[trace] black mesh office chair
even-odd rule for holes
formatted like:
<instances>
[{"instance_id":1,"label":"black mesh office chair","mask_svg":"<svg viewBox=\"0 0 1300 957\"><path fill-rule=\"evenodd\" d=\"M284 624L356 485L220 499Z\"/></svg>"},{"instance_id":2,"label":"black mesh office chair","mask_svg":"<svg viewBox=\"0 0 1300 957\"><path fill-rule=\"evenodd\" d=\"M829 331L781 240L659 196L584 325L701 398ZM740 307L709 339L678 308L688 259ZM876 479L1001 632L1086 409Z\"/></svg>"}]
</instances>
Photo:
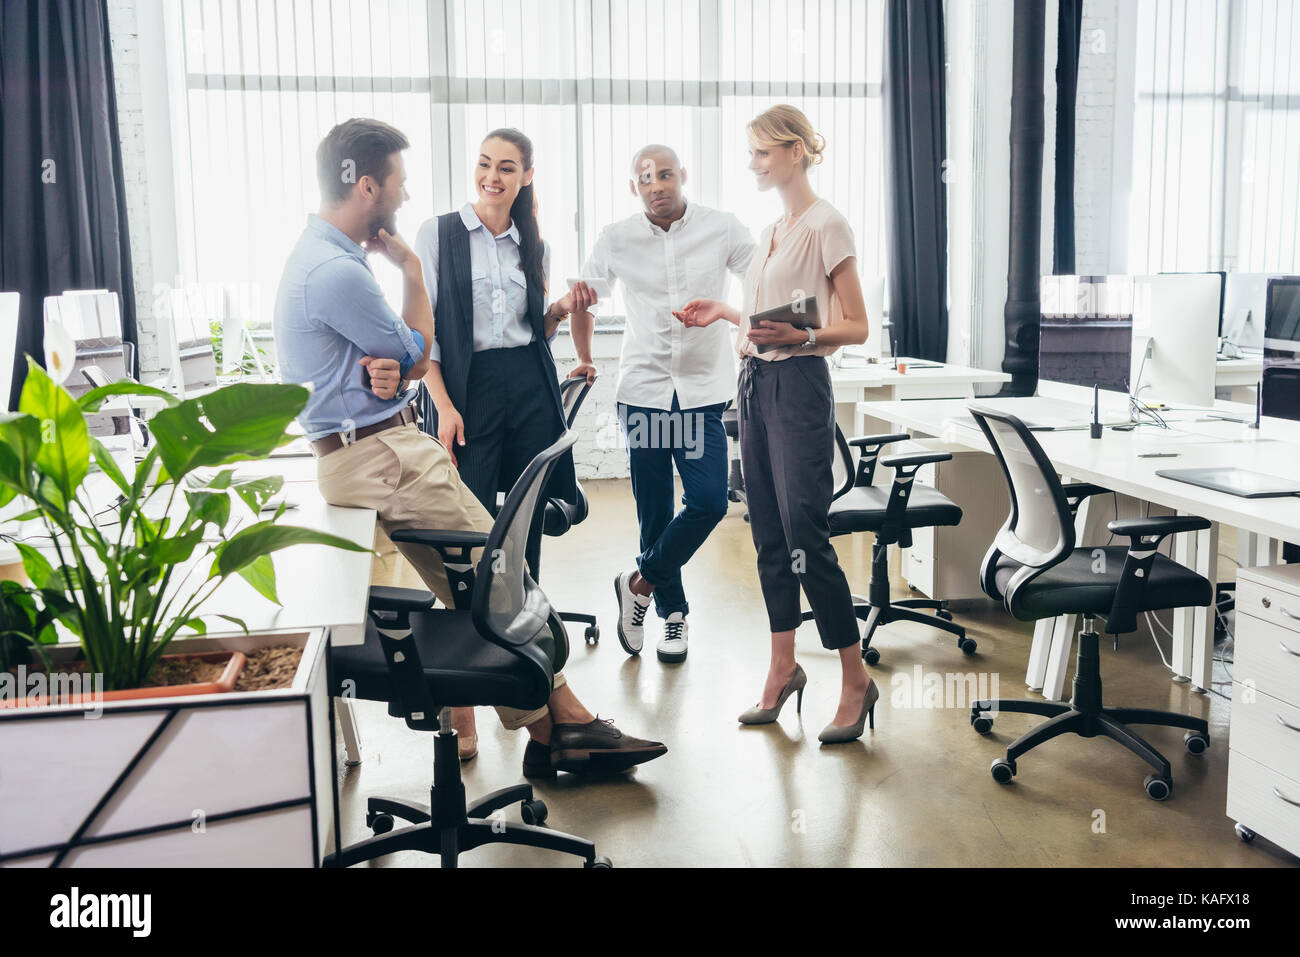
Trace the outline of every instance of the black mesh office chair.
<instances>
[{"instance_id":1,"label":"black mesh office chair","mask_svg":"<svg viewBox=\"0 0 1300 957\"><path fill-rule=\"evenodd\" d=\"M543 520L543 533L550 537L557 537L565 534L572 528L585 520L589 512L588 502L581 484L575 479L576 501L571 503L557 498L547 499ZM561 394L567 429L571 430L591 386L585 377L566 378L561 385ZM561 620L585 624L584 637L588 644L597 644L600 634L596 617L592 614L573 612L557 612ZM540 580L540 568L535 569ZM540 567L540 551L538 561Z\"/></svg>"},{"instance_id":2,"label":"black mesh office chair","mask_svg":"<svg viewBox=\"0 0 1300 957\"><path fill-rule=\"evenodd\" d=\"M449 708L488 705L534 710L547 702L555 674L568 658L567 635L544 594L526 571L525 552L539 497L557 459L575 443L575 436L568 432L531 462L507 496L490 533L435 530L394 531L393 540L437 549L445 562L459 607L435 610L431 593L383 586L370 589L370 621L364 645L331 649L334 694L387 702L392 715L404 718L412 729L436 732L433 780L428 807L381 795L368 798L366 821L376 836L339 850L325 861L327 866L348 866L406 849L440 855L443 868L456 866L459 854L490 842L532 846L580 856L588 867L610 866L587 840L539 827L548 812L527 783L503 788L467 805ZM524 825L487 820L488 814L520 801ZM471 550L483 549L476 572L472 571ZM393 831L395 817L413 823Z\"/></svg>"},{"instance_id":3,"label":"black mesh office chair","mask_svg":"<svg viewBox=\"0 0 1300 957\"><path fill-rule=\"evenodd\" d=\"M727 497L730 502L739 503L746 501L745 485L741 467L739 443L738 410L733 399L727 403L723 410L721 418L728 444L729 468ZM747 511L744 515L744 521L749 522L749 516Z\"/></svg>"},{"instance_id":4,"label":"black mesh office chair","mask_svg":"<svg viewBox=\"0 0 1300 957\"><path fill-rule=\"evenodd\" d=\"M1167 535L1209 528L1208 520L1189 516L1163 516L1110 522L1110 532L1131 539L1128 547L1076 548L1071 505L1052 465L1029 429L1017 417L974 404L969 410L990 442L1010 488L1011 512L982 563L981 588L1019 620L1040 620L1070 613L1083 616L1071 702L1028 700L980 700L973 703L970 719L977 733L988 733L993 721L988 712L1021 712L1050 718L1015 740L990 768L995 781L1008 784L1017 771L1017 757L1064 732L1089 737L1104 735L1127 747L1156 769L1144 781L1148 796L1162 801L1172 793L1170 763L1146 741L1129 729L1128 724L1151 724L1189 729L1183 739L1189 754L1202 754L1209 744L1207 721L1201 718L1149 709L1103 706L1095 618L1104 618L1108 632L1117 635L1135 631L1139 612L1209 605L1213 594L1209 580L1158 553L1160 543Z\"/></svg>"},{"instance_id":5,"label":"black mesh office chair","mask_svg":"<svg viewBox=\"0 0 1300 957\"><path fill-rule=\"evenodd\" d=\"M861 644L864 661L873 665L879 661L879 651L871 645L876 629L895 621L911 621L944 630L956 636L961 651L971 655L978 647L961 626L954 623L942 600L918 599L891 600L888 564L888 546L896 544L911 547L913 528L958 525L962 516L961 508L933 488L913 485L916 473L922 465L952 459L949 452L928 452L879 458L882 446L911 438L907 433L866 436L847 440L837 425L835 432L836 449L833 467L835 490L829 512L831 536L873 531L872 571L866 599L854 595L856 615L866 622ZM877 463L896 469L892 487L874 486L872 482ZM856 470L853 465L851 446L860 449ZM917 609L932 609L935 615L921 615ZM812 620L812 612L804 612L803 621Z\"/></svg>"}]
</instances>

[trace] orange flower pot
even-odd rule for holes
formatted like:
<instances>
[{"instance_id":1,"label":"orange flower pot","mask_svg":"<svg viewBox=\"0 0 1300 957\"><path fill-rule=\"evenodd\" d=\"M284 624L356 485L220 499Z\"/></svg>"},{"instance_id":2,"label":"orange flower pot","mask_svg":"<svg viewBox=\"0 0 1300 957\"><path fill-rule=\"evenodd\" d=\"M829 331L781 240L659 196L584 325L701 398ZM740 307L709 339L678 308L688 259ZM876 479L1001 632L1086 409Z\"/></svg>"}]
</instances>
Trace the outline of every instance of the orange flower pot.
<instances>
[{"instance_id":1,"label":"orange flower pot","mask_svg":"<svg viewBox=\"0 0 1300 957\"><path fill-rule=\"evenodd\" d=\"M79 705L103 702L222 693L231 692L247 661L246 656L241 652L218 651L197 654L165 655L159 660L163 662L190 659L195 659L206 662L227 662L222 674L214 681L165 686L135 688L103 692L97 699L93 695L77 694L58 701L59 705ZM39 707L50 703L48 696L36 695L20 699L0 701L0 707Z\"/></svg>"}]
</instances>

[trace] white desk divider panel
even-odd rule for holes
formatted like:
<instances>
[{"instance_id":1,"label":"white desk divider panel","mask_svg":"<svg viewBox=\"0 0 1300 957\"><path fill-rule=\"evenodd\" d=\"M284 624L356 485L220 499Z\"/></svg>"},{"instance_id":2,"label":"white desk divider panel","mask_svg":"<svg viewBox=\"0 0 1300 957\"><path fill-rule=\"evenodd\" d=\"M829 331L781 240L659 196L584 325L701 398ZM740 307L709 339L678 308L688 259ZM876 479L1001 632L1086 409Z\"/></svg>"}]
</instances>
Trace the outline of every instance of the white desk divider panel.
<instances>
[{"instance_id":1,"label":"white desk divider panel","mask_svg":"<svg viewBox=\"0 0 1300 957\"><path fill-rule=\"evenodd\" d=\"M82 709L70 707L0 707L0 866L192 866L316 866L333 848L334 796L325 628L298 632L182 639L172 651L245 650L287 644L304 648L291 688L277 690L104 702L100 717L89 720ZM69 658L76 646L64 646L54 653Z\"/></svg>"},{"instance_id":2,"label":"white desk divider panel","mask_svg":"<svg viewBox=\"0 0 1300 957\"><path fill-rule=\"evenodd\" d=\"M10 391L12 386L12 374L16 359L17 342L20 302L20 294L15 292L0 292L0 402L7 411Z\"/></svg>"}]
</instances>

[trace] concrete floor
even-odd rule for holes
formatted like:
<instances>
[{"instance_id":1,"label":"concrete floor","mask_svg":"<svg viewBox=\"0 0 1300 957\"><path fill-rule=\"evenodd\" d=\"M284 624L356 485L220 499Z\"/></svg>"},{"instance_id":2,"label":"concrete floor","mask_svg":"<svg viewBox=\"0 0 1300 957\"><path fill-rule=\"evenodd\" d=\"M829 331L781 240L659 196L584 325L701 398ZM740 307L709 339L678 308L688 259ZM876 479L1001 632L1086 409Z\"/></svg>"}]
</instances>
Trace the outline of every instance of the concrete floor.
<instances>
[{"instance_id":1,"label":"concrete floor","mask_svg":"<svg viewBox=\"0 0 1300 957\"><path fill-rule=\"evenodd\" d=\"M743 506L735 505L685 570L691 629L690 657L683 665L662 665L652 652L662 625L652 614L642 657L629 659L617 641L611 578L632 563L638 534L627 481L585 482L592 515L568 536L543 543L543 585L556 608L597 613L603 636L596 647L583 644L580 626L570 625L569 682L587 706L632 733L665 741L669 754L628 774L590 781L567 774L534 789L551 809L547 826L587 837L618 866L1296 866L1298 860L1262 838L1244 846L1225 815L1229 700L1171 681L1146 631L1126 637L1117 653L1103 640L1103 678L1107 703L1185 711L1209 717L1212 746L1202 758L1186 754L1179 729L1139 729L1172 763L1176 791L1164 804L1147 799L1141 785L1148 768L1135 756L1108 740L1062 737L1021 758L1015 783L1004 787L991 780L989 764L1011 740L1041 719L1004 713L986 738L971 730L965 693L938 702L924 690L952 674L997 684L990 694L1025 698L1024 673L1032 630L987 602L953 609L980 646L974 657L964 656L949 636L923 626L898 623L876 633L882 661L871 671L883 690L874 730L852 744L823 748L815 736L833 715L838 693L838 659L821 647L811 622L799 631L796 652L809 678L801 719L790 700L777 725L739 727L734 716L757 700L766 667L769 639ZM363 819L366 795L384 793L427 802L433 736L412 731L373 702L356 703L364 760L360 767L341 770L344 843L370 836ZM471 797L519 781L526 733L502 731L492 710L478 709L480 755L461 767ZM569 866L574 859L535 849L483 847L461 857L462 866ZM853 590L865 594L870 554L869 535L835 540ZM375 583L419 585L409 567L392 555L377 562ZM368 866L437 866L434 858L407 851ZM1231 693L1225 666L1216 663L1215 689ZM905 595L894 558L895 597Z\"/></svg>"}]
</instances>

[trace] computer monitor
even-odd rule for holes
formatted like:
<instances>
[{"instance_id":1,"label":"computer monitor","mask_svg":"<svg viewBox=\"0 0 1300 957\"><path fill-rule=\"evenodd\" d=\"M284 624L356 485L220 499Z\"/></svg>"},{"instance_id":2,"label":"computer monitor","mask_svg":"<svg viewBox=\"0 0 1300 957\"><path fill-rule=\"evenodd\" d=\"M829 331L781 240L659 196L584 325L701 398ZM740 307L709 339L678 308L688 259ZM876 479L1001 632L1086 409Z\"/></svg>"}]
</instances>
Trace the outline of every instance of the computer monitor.
<instances>
[{"instance_id":1,"label":"computer monitor","mask_svg":"<svg viewBox=\"0 0 1300 957\"><path fill-rule=\"evenodd\" d=\"M1220 337L1224 336L1224 310L1226 295L1226 283L1227 271L1221 271L1185 272L1173 271L1171 272L1162 272L1161 275L1214 275L1219 277L1219 308L1218 333Z\"/></svg>"},{"instance_id":2,"label":"computer monitor","mask_svg":"<svg viewBox=\"0 0 1300 957\"><path fill-rule=\"evenodd\" d=\"M1229 273L1225 282L1222 336L1239 348L1254 350L1262 350L1264 334L1263 329L1268 280L1273 277L1269 274L1243 273Z\"/></svg>"},{"instance_id":3,"label":"computer monitor","mask_svg":"<svg viewBox=\"0 0 1300 957\"><path fill-rule=\"evenodd\" d=\"M1051 317L1044 315L1040 323L1039 348L1039 379L1088 387L1097 385L1106 390L1127 393L1129 389L1133 338L1131 318L1125 317Z\"/></svg>"},{"instance_id":4,"label":"computer monitor","mask_svg":"<svg viewBox=\"0 0 1300 957\"><path fill-rule=\"evenodd\" d=\"M1265 415L1300 420L1300 276L1271 278L1267 285L1264 343L1264 365L1261 398L1261 412Z\"/></svg>"},{"instance_id":5,"label":"computer monitor","mask_svg":"<svg viewBox=\"0 0 1300 957\"><path fill-rule=\"evenodd\" d=\"M1133 303L1133 338L1130 380L1132 394L1141 400L1202 408L1212 407L1215 399L1220 281L1216 274L1135 276Z\"/></svg>"}]
</instances>

